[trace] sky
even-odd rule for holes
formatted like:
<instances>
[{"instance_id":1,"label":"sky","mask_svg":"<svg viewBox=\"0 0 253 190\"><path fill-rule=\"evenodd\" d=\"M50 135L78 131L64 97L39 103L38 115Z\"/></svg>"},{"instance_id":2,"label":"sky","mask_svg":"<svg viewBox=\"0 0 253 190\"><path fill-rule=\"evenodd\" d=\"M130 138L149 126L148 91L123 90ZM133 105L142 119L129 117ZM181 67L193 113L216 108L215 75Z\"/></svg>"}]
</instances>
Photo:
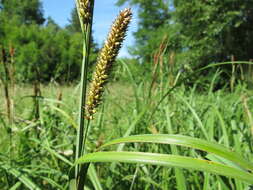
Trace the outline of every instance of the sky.
<instances>
[{"instance_id":1,"label":"sky","mask_svg":"<svg viewBox=\"0 0 253 190\"><path fill-rule=\"evenodd\" d=\"M93 33L95 41L101 46L106 38L108 32L110 28L113 21L118 14L120 10L126 7L126 6L119 7L114 4L118 1L116 0L95 0L94 15ZM63 27L69 23L70 15L71 11L74 7L74 0L42 0L44 12L46 18L50 16L54 19L56 23ZM134 38L132 33L137 30L137 14L133 14L133 19L129 28L129 30L123 46L120 52L120 57L127 57L129 56L127 48L129 46L134 46Z\"/></svg>"}]
</instances>

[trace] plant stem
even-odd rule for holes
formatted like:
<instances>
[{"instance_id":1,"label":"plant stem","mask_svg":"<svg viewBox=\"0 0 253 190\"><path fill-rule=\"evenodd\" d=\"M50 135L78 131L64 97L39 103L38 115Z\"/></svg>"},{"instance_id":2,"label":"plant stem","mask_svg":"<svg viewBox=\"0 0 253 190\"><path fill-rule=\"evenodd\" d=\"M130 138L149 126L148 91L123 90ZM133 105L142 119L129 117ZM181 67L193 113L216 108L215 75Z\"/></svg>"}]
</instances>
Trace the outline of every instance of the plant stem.
<instances>
[{"instance_id":1,"label":"plant stem","mask_svg":"<svg viewBox=\"0 0 253 190\"><path fill-rule=\"evenodd\" d=\"M91 46L92 21L93 19L94 0L91 0L91 8L90 10L91 18L89 23L83 23L81 17L80 18L79 5L78 0L76 0L76 5L81 25L83 35L84 39L83 50L83 59L82 63L81 80L81 93L80 97L79 116L79 126L77 134L77 139L76 156L76 160L84 154L85 143L86 141L89 124L89 122L85 123L85 107L86 97L87 81L87 77L89 62L89 58ZM82 174L83 168L86 166L82 165L77 165L75 168L75 173L76 185L78 190L83 190L84 186L84 184L83 175L87 175L86 174Z\"/></svg>"}]
</instances>

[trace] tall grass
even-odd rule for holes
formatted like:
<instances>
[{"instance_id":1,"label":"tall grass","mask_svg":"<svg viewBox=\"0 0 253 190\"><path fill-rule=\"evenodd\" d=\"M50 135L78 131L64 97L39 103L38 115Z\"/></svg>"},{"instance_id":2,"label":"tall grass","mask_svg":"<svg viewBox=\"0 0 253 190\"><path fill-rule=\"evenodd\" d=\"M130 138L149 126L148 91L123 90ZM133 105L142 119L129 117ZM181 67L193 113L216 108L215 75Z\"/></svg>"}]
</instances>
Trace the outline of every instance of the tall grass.
<instances>
[{"instance_id":1,"label":"tall grass","mask_svg":"<svg viewBox=\"0 0 253 190\"><path fill-rule=\"evenodd\" d=\"M250 187L253 182L253 166L251 162L253 150L251 129L252 125L252 91L247 88L246 84L237 84L233 82L233 93L226 89L213 91L214 84L220 72L216 72L211 82L206 84L206 91L198 91L198 80L190 87L185 85L185 81L203 70L230 63L211 64L188 75L179 74L176 81L167 76L172 72L166 69L167 62L163 60L162 46L157 55L161 59L155 66L155 73L139 77L139 72L134 72L139 65L130 65L122 60L117 62L118 66L114 77L119 79L104 86L111 74L111 68L121 44L112 45L117 32L113 31L101 51L96 70L91 83L87 84L87 75L89 59L89 47L92 24L93 1L81 1L77 2L84 40L84 54L81 86L73 86L61 87L61 97L60 99L53 83L48 86L41 86L42 96L38 99L40 108L38 119L30 120L30 115L33 111L32 87L28 86L19 87L20 93L15 96L15 113L12 138L13 144L8 139L9 134L6 110L0 107L0 129L1 133L0 146L0 189L79 189L159 189L178 189L182 190L191 189L204 189L208 190L227 189L243 190ZM129 10L125 9L119 16L130 16ZM122 41L125 34L118 35ZM81 93L81 100L78 99L79 89ZM9 150L14 145L11 157ZM234 65L244 63L232 61ZM164 76L156 76L159 70L159 74ZM4 97L1 90L0 97ZM78 117L80 122L75 122ZM1 104L4 98L0 98ZM80 101L80 107L76 106ZM87 85L89 90L87 94Z\"/></svg>"},{"instance_id":2,"label":"tall grass","mask_svg":"<svg viewBox=\"0 0 253 190\"><path fill-rule=\"evenodd\" d=\"M223 90L212 92L207 91L200 93L193 89L188 89L183 85L171 93L161 104L150 121L151 110L144 100L149 89L147 85L141 85L137 90L133 84L120 81L109 84L104 97L103 104L95 116L86 146L88 151L94 150L102 144L111 140L130 135L149 134L178 134L205 139L201 126L201 122L207 132L211 142L218 142L231 148L239 155L243 155L246 160L252 160L252 144L248 114L245 108L243 97L247 98L248 109L252 112L252 92L243 86L237 85L233 93ZM78 115L76 106L78 101L78 93L73 86L62 87L63 99L61 103L56 100L57 94L55 86L42 86L41 90L46 96L41 102L41 108L39 138L36 137L36 130L37 123L28 120L33 109L32 99L27 96L32 93L32 87L17 87L22 93L15 97L16 105L16 113L14 137L15 151L11 160L15 161L12 168L18 171L42 189L67 189L68 183L68 172L74 160L71 150L75 141L75 119ZM176 189L182 185L194 189L227 189L244 189L250 185L239 180L220 177L216 175L203 174L198 172L179 169L180 174L171 168L155 167L148 165L130 165L121 163L111 164L95 164L96 174L89 174L85 185L91 189L97 184L92 176L97 176L103 189L128 189L132 183L132 189ZM180 146L151 144L138 144L133 143L116 145L115 150L112 146L105 149L110 150L140 151L182 155L217 161L224 163L235 165L212 154ZM20 189L27 189L21 180L13 175L10 170L5 167L1 167L1 189L9 189L18 183ZM0 144L1 162L7 164L8 140L1 119L1 133L3 137ZM160 93L153 96L152 101L155 105L160 100ZM60 103L60 111L54 108ZM190 107L186 105L182 98L189 103ZM151 83L145 79L143 83ZM137 101L134 93L138 96ZM139 76L133 74L134 78ZM133 72L130 66L129 71ZM1 113L1 118L5 117ZM5 180L7 175L9 180ZM136 101L138 105L137 110Z\"/></svg>"}]
</instances>

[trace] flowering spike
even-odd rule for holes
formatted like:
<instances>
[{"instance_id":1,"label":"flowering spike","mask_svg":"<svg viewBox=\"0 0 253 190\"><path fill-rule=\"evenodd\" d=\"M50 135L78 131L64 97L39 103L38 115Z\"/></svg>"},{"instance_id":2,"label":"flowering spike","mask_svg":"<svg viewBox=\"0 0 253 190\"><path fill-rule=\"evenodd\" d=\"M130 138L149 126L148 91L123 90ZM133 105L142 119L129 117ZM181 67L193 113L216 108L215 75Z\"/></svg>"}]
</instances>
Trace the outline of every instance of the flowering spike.
<instances>
[{"instance_id":1,"label":"flowering spike","mask_svg":"<svg viewBox=\"0 0 253 190\"><path fill-rule=\"evenodd\" d=\"M79 10L80 16L82 20L83 24L89 23L91 19L91 12L90 8L91 10L90 0L79 0Z\"/></svg>"},{"instance_id":2,"label":"flowering spike","mask_svg":"<svg viewBox=\"0 0 253 190\"><path fill-rule=\"evenodd\" d=\"M118 54L125 36L129 24L132 16L131 9L124 9L124 10L120 12L117 18L114 22L111 28L111 30L103 47L100 52L97 62L96 69L93 75L93 78L90 86L89 93L86 105L86 119L89 120L93 119L93 115L96 111L96 109L100 103L101 101L104 86L107 81L111 71L113 63L115 62L116 57Z\"/></svg>"}]
</instances>

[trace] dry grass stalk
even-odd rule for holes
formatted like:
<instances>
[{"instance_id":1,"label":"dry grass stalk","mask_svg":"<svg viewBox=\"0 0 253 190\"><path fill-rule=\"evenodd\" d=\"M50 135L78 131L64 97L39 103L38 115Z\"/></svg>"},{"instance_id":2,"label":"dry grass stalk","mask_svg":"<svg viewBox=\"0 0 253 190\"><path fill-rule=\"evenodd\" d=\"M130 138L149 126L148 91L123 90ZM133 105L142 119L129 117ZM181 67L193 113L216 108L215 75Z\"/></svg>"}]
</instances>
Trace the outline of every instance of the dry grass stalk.
<instances>
[{"instance_id":1,"label":"dry grass stalk","mask_svg":"<svg viewBox=\"0 0 253 190\"><path fill-rule=\"evenodd\" d=\"M157 51L155 52L154 57L154 67L152 69L153 71L152 76L151 89L150 94L152 90L153 93L156 86L156 83L158 79L158 76L162 76L163 72L163 59L164 53L167 47L167 43L168 39L167 35L165 35L162 40ZM160 75L158 72L158 67L160 67ZM151 94L148 95L151 96ZM162 87L162 84L161 85Z\"/></svg>"},{"instance_id":2,"label":"dry grass stalk","mask_svg":"<svg viewBox=\"0 0 253 190\"><path fill-rule=\"evenodd\" d=\"M4 91L6 103L7 116L9 120L10 124L12 121L12 109L11 111L12 105L11 105L12 103L10 93L9 85L10 79L10 69L8 63L8 56L6 51L4 47L2 47L1 50L1 58L4 69L5 74L5 78L3 77L1 77L2 82L4 87Z\"/></svg>"},{"instance_id":3,"label":"dry grass stalk","mask_svg":"<svg viewBox=\"0 0 253 190\"><path fill-rule=\"evenodd\" d=\"M14 89L15 87L15 74L14 59L15 51L14 47L10 46L9 50L10 60L9 72L10 76L11 87Z\"/></svg>"},{"instance_id":4,"label":"dry grass stalk","mask_svg":"<svg viewBox=\"0 0 253 190\"><path fill-rule=\"evenodd\" d=\"M9 73L10 83L11 97L15 97L15 67L14 63L15 63L14 61L15 51L14 47L10 45L9 50L10 59L9 64ZM14 100L15 99L11 98L11 118L13 121L15 113L13 112L15 111L14 106Z\"/></svg>"},{"instance_id":5,"label":"dry grass stalk","mask_svg":"<svg viewBox=\"0 0 253 190\"><path fill-rule=\"evenodd\" d=\"M236 68L234 63L232 63L232 74L230 83L230 87L232 92L234 91L235 75L235 70ZM235 62L235 56L233 55L231 55L231 62Z\"/></svg>"},{"instance_id":6,"label":"dry grass stalk","mask_svg":"<svg viewBox=\"0 0 253 190\"><path fill-rule=\"evenodd\" d=\"M252 64L247 65L249 66L248 71L248 73L250 77L248 79L249 81L252 80L253 73L252 70ZM253 63L253 59L248 59L250 60L248 61Z\"/></svg>"},{"instance_id":7,"label":"dry grass stalk","mask_svg":"<svg viewBox=\"0 0 253 190\"><path fill-rule=\"evenodd\" d=\"M39 120L40 116L40 108L39 97L43 96L42 95L40 85L40 80L39 69L36 65L35 69L36 73L36 81L35 79L33 88L34 92L34 118L36 121Z\"/></svg>"},{"instance_id":8,"label":"dry grass stalk","mask_svg":"<svg viewBox=\"0 0 253 190\"><path fill-rule=\"evenodd\" d=\"M59 103L57 104L57 108L60 108L61 105L60 102L62 102L62 100L63 94L61 89L59 87L58 95L57 96L57 100Z\"/></svg>"},{"instance_id":9,"label":"dry grass stalk","mask_svg":"<svg viewBox=\"0 0 253 190\"><path fill-rule=\"evenodd\" d=\"M170 54L168 59L169 61L168 67L169 67L168 85L172 87L174 83L174 80L175 76L174 78L175 59L175 54L176 56L175 52L172 51L171 54Z\"/></svg>"},{"instance_id":10,"label":"dry grass stalk","mask_svg":"<svg viewBox=\"0 0 253 190\"><path fill-rule=\"evenodd\" d=\"M248 121L251 127L251 133L253 136L253 120L251 112L248 106L247 100L248 100L247 96L245 95L243 95L242 98L243 105L245 112L246 115L248 119Z\"/></svg>"},{"instance_id":11,"label":"dry grass stalk","mask_svg":"<svg viewBox=\"0 0 253 190\"><path fill-rule=\"evenodd\" d=\"M96 111L96 109L101 101L103 91L105 83L106 83L114 62L115 62L116 57L118 54L125 36L129 24L132 16L131 10L130 9L126 9L122 11L121 11L119 15L113 24L111 28L111 30L108 36L103 48L102 48L97 61L96 69L93 76L93 79L90 86L88 97L86 105L86 119L90 120L93 119L93 115Z\"/></svg>"}]
</instances>

